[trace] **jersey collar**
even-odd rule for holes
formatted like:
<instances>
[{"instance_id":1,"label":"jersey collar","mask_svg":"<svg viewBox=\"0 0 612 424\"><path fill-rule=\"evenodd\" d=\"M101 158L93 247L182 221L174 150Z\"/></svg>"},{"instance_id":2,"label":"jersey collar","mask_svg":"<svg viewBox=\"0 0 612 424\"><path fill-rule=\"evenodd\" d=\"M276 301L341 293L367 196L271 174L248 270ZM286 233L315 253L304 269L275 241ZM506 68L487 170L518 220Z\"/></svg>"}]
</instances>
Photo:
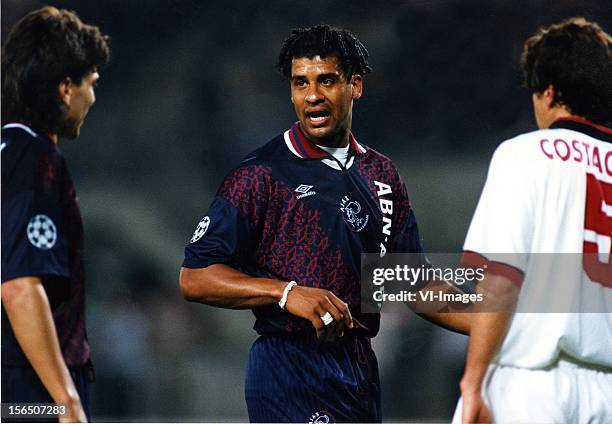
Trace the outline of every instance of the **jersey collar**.
<instances>
[{"instance_id":1,"label":"jersey collar","mask_svg":"<svg viewBox=\"0 0 612 424\"><path fill-rule=\"evenodd\" d=\"M302 159L321 159L329 157L329 153L320 148L306 137L301 130L297 121L291 128L284 133L284 140L289 150L296 156ZM367 152L366 148L357 142L352 133L349 133L349 141L351 149L358 154L364 154Z\"/></svg>"},{"instance_id":2,"label":"jersey collar","mask_svg":"<svg viewBox=\"0 0 612 424\"><path fill-rule=\"evenodd\" d=\"M559 128L568 129L578 131L597 139L612 142L612 129L602 125L594 123L581 117L573 117L566 117L558 119L550 125L550 129Z\"/></svg>"},{"instance_id":3,"label":"jersey collar","mask_svg":"<svg viewBox=\"0 0 612 424\"><path fill-rule=\"evenodd\" d=\"M35 137L41 138L54 144L58 146L58 139L57 135L53 134L42 134L42 136L35 132L33 129L26 125L19 122L13 122L5 124L0 128L3 130L7 130L17 128L26 132L32 136Z\"/></svg>"},{"instance_id":4,"label":"jersey collar","mask_svg":"<svg viewBox=\"0 0 612 424\"><path fill-rule=\"evenodd\" d=\"M34 132L31 128L23 124L15 122L11 122L13 123L8 123L2 126L2 130L14 128L18 128L28 133L32 136L34 137L38 137L38 134Z\"/></svg>"}]
</instances>

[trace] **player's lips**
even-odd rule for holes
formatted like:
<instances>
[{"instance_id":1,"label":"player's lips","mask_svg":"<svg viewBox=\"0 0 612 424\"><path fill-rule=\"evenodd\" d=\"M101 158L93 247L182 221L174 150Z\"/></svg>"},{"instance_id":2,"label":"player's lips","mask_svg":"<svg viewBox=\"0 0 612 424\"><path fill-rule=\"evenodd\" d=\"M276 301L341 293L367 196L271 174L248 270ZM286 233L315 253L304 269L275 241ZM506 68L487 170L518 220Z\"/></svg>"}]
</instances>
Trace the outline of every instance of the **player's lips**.
<instances>
[{"instance_id":1,"label":"player's lips","mask_svg":"<svg viewBox=\"0 0 612 424\"><path fill-rule=\"evenodd\" d=\"M329 122L331 114L328 110L324 109L320 109L312 110L312 109L305 112L306 119L312 126L316 127L320 127L325 126Z\"/></svg>"}]
</instances>

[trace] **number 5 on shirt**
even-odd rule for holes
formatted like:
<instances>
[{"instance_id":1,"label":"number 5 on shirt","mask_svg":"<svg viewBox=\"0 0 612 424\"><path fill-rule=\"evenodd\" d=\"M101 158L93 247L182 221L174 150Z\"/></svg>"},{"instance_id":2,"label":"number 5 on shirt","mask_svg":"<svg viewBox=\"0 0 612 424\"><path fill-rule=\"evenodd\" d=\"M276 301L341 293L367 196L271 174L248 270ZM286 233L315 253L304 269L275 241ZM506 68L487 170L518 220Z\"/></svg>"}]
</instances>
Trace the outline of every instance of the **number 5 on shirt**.
<instances>
[{"instance_id":1,"label":"number 5 on shirt","mask_svg":"<svg viewBox=\"0 0 612 424\"><path fill-rule=\"evenodd\" d=\"M593 174L587 174L587 188L585 208L585 224L583 250L583 268L591 280L607 287L612 287L612 184L599 180Z\"/></svg>"}]
</instances>

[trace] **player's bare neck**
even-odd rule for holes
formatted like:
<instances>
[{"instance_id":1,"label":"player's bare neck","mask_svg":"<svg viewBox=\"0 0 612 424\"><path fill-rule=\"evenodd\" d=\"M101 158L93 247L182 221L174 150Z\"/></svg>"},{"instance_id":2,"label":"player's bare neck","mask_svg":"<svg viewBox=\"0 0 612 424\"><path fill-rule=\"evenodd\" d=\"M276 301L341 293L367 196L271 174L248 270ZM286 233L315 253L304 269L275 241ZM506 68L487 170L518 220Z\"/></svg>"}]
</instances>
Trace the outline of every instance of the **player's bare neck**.
<instances>
[{"instance_id":1,"label":"player's bare neck","mask_svg":"<svg viewBox=\"0 0 612 424\"><path fill-rule=\"evenodd\" d=\"M563 105L555 105L550 107L547 112L544 118L546 120L543 128L548 128L556 121L561 119L574 118L580 118L576 115L574 115Z\"/></svg>"},{"instance_id":2,"label":"player's bare neck","mask_svg":"<svg viewBox=\"0 0 612 424\"><path fill-rule=\"evenodd\" d=\"M565 106L561 106L556 109L555 116L555 120L566 118L581 118L576 115L573 115Z\"/></svg>"}]
</instances>

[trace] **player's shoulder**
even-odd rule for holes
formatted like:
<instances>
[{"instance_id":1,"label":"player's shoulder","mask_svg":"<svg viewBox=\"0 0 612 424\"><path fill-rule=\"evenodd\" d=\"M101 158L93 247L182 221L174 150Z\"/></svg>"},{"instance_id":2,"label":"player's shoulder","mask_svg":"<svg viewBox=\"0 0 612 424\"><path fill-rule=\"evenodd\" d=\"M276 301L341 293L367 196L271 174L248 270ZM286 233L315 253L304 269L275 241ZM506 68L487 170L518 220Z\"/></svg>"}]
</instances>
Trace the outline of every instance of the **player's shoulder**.
<instances>
[{"instance_id":1,"label":"player's shoulder","mask_svg":"<svg viewBox=\"0 0 612 424\"><path fill-rule=\"evenodd\" d=\"M509 139L504 140L495 150L493 157L493 161L514 161L518 160L527 161L541 160L541 145L544 140L548 140L556 135L550 132L557 130L544 129L540 129L517 135Z\"/></svg>"},{"instance_id":2,"label":"player's shoulder","mask_svg":"<svg viewBox=\"0 0 612 424\"><path fill-rule=\"evenodd\" d=\"M361 144L361 148L362 146L365 151L364 157L368 160L373 162L388 163L392 163L392 161L389 157L382 153L376 150L368 145Z\"/></svg>"},{"instance_id":3,"label":"player's shoulder","mask_svg":"<svg viewBox=\"0 0 612 424\"><path fill-rule=\"evenodd\" d=\"M499 170L504 170L516 176L520 174L524 177L559 175L569 172L570 170L579 171L589 162L589 155L592 149L583 145L585 140L577 132L561 128L546 128L525 133L504 141L496 148L491 161L490 169Z\"/></svg>"},{"instance_id":4,"label":"player's shoulder","mask_svg":"<svg viewBox=\"0 0 612 424\"><path fill-rule=\"evenodd\" d=\"M225 185L232 182L239 185L241 181L252 180L260 180L270 175L275 164L279 163L281 159L282 151L284 144L282 136L277 136L267 142L244 156L242 160L230 170L225 179Z\"/></svg>"},{"instance_id":5,"label":"player's shoulder","mask_svg":"<svg viewBox=\"0 0 612 424\"><path fill-rule=\"evenodd\" d=\"M44 158L61 158L61 153L53 143L39 135L30 128L21 124L8 124L2 127L1 134L1 148L3 160L9 161L14 160L34 160Z\"/></svg>"},{"instance_id":6,"label":"player's shoulder","mask_svg":"<svg viewBox=\"0 0 612 424\"><path fill-rule=\"evenodd\" d=\"M2 181L7 193L17 192L43 186L48 188L54 186L53 183L58 175L64 175L65 160L56 145L49 140L38 135L28 127L20 124L10 124L3 127L1 133Z\"/></svg>"},{"instance_id":7,"label":"player's shoulder","mask_svg":"<svg viewBox=\"0 0 612 424\"><path fill-rule=\"evenodd\" d=\"M393 173L396 174L398 173L397 169L391 158L380 152L366 145L361 145L365 150L365 152L360 159L360 162L374 169L384 169Z\"/></svg>"},{"instance_id":8,"label":"player's shoulder","mask_svg":"<svg viewBox=\"0 0 612 424\"><path fill-rule=\"evenodd\" d=\"M543 137L546 130L535 130L516 135L512 137L501 142L497 149L497 151L505 152L506 151L520 150L525 148L536 142Z\"/></svg>"},{"instance_id":9,"label":"player's shoulder","mask_svg":"<svg viewBox=\"0 0 612 424\"><path fill-rule=\"evenodd\" d=\"M273 165L279 161L280 150L282 141L282 136L277 136L263 145L247 154L239 163L228 172L217 192L217 196L224 198L234 205L244 203L246 198L247 200L267 192L273 169Z\"/></svg>"},{"instance_id":10,"label":"player's shoulder","mask_svg":"<svg viewBox=\"0 0 612 424\"><path fill-rule=\"evenodd\" d=\"M532 152L534 150L541 150L542 144L551 143L563 143L567 144L568 141L572 141L578 133L582 138L587 137L587 135L570 129L562 128L545 128L523 133L509 139L503 141L496 150L500 154L510 155L511 154L523 154Z\"/></svg>"},{"instance_id":11,"label":"player's shoulder","mask_svg":"<svg viewBox=\"0 0 612 424\"><path fill-rule=\"evenodd\" d=\"M280 157L284 147L284 143L282 135L280 135L275 137L259 147L245 155L236 167L248 167L256 165L265 166L269 166L281 159Z\"/></svg>"},{"instance_id":12,"label":"player's shoulder","mask_svg":"<svg viewBox=\"0 0 612 424\"><path fill-rule=\"evenodd\" d=\"M374 180L395 187L401 186L403 182L398 169L392 160L387 156L368 146L363 146L365 153L356 155L356 163L358 171L362 176L368 180Z\"/></svg>"}]
</instances>

